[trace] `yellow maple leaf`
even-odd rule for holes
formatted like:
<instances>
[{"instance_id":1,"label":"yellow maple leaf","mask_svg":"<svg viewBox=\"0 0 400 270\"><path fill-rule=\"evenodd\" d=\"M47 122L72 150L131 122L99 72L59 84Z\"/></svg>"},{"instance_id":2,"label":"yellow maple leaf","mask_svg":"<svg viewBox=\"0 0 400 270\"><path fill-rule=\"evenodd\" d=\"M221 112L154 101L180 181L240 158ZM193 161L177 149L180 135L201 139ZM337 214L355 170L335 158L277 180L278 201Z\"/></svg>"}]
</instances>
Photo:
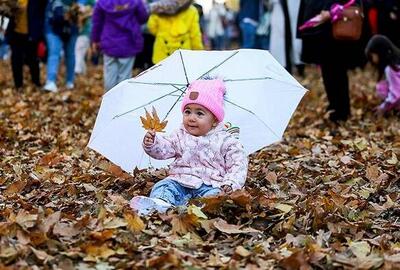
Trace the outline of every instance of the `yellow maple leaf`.
<instances>
[{"instance_id":1,"label":"yellow maple leaf","mask_svg":"<svg viewBox=\"0 0 400 270\"><path fill-rule=\"evenodd\" d=\"M145 113L146 113L145 117L140 116L140 118L144 128L147 130L153 130L157 132L164 132L164 128L166 127L168 121L163 121L161 122L154 107L152 107L152 114L150 114L145 108Z\"/></svg>"}]
</instances>

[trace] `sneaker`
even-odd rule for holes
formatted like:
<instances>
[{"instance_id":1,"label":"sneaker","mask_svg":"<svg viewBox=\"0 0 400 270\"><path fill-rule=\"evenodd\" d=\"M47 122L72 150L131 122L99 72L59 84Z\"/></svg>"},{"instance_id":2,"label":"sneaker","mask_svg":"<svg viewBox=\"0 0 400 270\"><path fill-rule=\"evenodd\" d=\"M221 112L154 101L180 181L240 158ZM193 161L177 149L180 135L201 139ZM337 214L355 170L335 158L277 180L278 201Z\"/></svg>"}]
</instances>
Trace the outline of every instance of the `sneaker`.
<instances>
[{"instance_id":1,"label":"sneaker","mask_svg":"<svg viewBox=\"0 0 400 270\"><path fill-rule=\"evenodd\" d=\"M147 215L154 211L156 211L160 213L164 213L173 206L169 203L168 203L163 200L157 198L153 198L142 196L137 196L133 198L132 198L130 202L130 207L138 212L139 215Z\"/></svg>"},{"instance_id":2,"label":"sneaker","mask_svg":"<svg viewBox=\"0 0 400 270\"><path fill-rule=\"evenodd\" d=\"M67 83L66 84L66 88L70 90L74 88L74 83L70 82L69 82Z\"/></svg>"},{"instance_id":3,"label":"sneaker","mask_svg":"<svg viewBox=\"0 0 400 270\"><path fill-rule=\"evenodd\" d=\"M55 82L49 81L48 80L43 88L44 90L52 92L57 92L57 90L58 90L56 85Z\"/></svg>"}]
</instances>

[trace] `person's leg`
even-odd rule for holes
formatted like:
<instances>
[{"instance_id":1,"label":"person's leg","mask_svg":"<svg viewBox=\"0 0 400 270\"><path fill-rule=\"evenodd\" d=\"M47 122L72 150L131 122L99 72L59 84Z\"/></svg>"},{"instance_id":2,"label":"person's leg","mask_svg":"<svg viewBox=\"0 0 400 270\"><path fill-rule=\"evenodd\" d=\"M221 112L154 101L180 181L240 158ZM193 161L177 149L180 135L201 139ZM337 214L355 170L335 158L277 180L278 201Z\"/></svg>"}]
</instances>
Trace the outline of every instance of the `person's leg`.
<instances>
[{"instance_id":1,"label":"person's leg","mask_svg":"<svg viewBox=\"0 0 400 270\"><path fill-rule=\"evenodd\" d=\"M255 48L256 29L256 27L250 23L246 23L242 22L240 24L240 28L242 32L242 48Z\"/></svg>"},{"instance_id":2,"label":"person's leg","mask_svg":"<svg viewBox=\"0 0 400 270\"><path fill-rule=\"evenodd\" d=\"M185 205L189 198L190 198L189 189L181 185L177 182L173 180L166 178L156 183L153 187L149 197L152 198L157 198L162 200L175 206Z\"/></svg>"},{"instance_id":3,"label":"person's leg","mask_svg":"<svg viewBox=\"0 0 400 270\"><path fill-rule=\"evenodd\" d=\"M109 90L117 84L118 76L118 69L119 63L118 65L118 60L119 59L105 55L103 56L104 62L103 68L104 80L104 84L105 92L109 91Z\"/></svg>"},{"instance_id":4,"label":"person's leg","mask_svg":"<svg viewBox=\"0 0 400 270\"><path fill-rule=\"evenodd\" d=\"M79 35L77 39L75 47L75 73L80 74L85 74L86 72L86 66L85 57L87 52L89 48L90 42L89 38L85 35Z\"/></svg>"},{"instance_id":5,"label":"person's leg","mask_svg":"<svg viewBox=\"0 0 400 270\"><path fill-rule=\"evenodd\" d=\"M64 44L65 59L64 59L66 66L66 85L69 89L73 88L74 84L75 74L75 46L77 38L77 35L71 35L70 37Z\"/></svg>"},{"instance_id":6,"label":"person's leg","mask_svg":"<svg viewBox=\"0 0 400 270\"><path fill-rule=\"evenodd\" d=\"M55 85L55 84L57 77L58 70L60 59L60 54L62 47L62 40L58 36L51 32L47 32L49 33L46 33L46 37L48 53L47 62L47 68L46 75L47 73L46 81L45 90L54 91L58 90L57 89ZM51 87L51 90L48 86L53 86L56 88Z\"/></svg>"},{"instance_id":7,"label":"person's leg","mask_svg":"<svg viewBox=\"0 0 400 270\"><path fill-rule=\"evenodd\" d=\"M213 196L217 195L221 193L221 189L219 188L215 188L209 185L203 184L199 187L201 188L191 190L192 198L197 198L204 197Z\"/></svg>"},{"instance_id":8,"label":"person's leg","mask_svg":"<svg viewBox=\"0 0 400 270\"><path fill-rule=\"evenodd\" d=\"M24 53L24 49L25 43L28 39L24 39L18 34L14 34L12 39L10 43L11 51L11 63L14 82L14 84L17 89L22 87L23 85L23 75Z\"/></svg>"},{"instance_id":9,"label":"person's leg","mask_svg":"<svg viewBox=\"0 0 400 270\"><path fill-rule=\"evenodd\" d=\"M328 109L334 111L329 115L330 120L335 121L345 121L350 115L349 81L348 83L347 69L342 64L338 63L334 63L325 63L321 64L321 69L323 80L324 85L327 96L329 102Z\"/></svg>"},{"instance_id":10,"label":"person's leg","mask_svg":"<svg viewBox=\"0 0 400 270\"><path fill-rule=\"evenodd\" d=\"M135 57L131 57L127 58L118 58L119 66L119 70L117 82L116 84L117 84L124 80L132 78L132 71L135 59Z\"/></svg>"},{"instance_id":11,"label":"person's leg","mask_svg":"<svg viewBox=\"0 0 400 270\"><path fill-rule=\"evenodd\" d=\"M40 79L39 59L37 55L38 46L38 42L34 41L29 41L27 42L26 53L26 61L29 67L31 76L31 79L34 84L39 87L41 86Z\"/></svg>"}]
</instances>

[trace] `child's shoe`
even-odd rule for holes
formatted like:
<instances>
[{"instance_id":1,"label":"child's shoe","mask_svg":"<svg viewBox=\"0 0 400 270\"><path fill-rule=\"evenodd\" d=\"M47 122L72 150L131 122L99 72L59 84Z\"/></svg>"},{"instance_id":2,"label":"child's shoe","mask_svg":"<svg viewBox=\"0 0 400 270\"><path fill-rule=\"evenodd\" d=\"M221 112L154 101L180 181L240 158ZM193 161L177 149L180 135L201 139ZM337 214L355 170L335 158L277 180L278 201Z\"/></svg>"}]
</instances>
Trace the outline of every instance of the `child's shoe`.
<instances>
[{"instance_id":1,"label":"child's shoe","mask_svg":"<svg viewBox=\"0 0 400 270\"><path fill-rule=\"evenodd\" d=\"M71 82L67 82L66 85L66 89L70 90L74 89L74 83Z\"/></svg>"},{"instance_id":2,"label":"child's shoe","mask_svg":"<svg viewBox=\"0 0 400 270\"><path fill-rule=\"evenodd\" d=\"M57 92L57 90L58 90L56 85L55 82L51 81L47 81L44 87L43 88L44 90L52 92Z\"/></svg>"},{"instance_id":3,"label":"child's shoe","mask_svg":"<svg viewBox=\"0 0 400 270\"><path fill-rule=\"evenodd\" d=\"M158 211L160 213L165 213L169 208L174 207L169 203L168 203L163 200L157 198L153 198L142 196L137 196L133 198L132 198L130 202L130 207L138 212L139 215L147 215L152 212L154 211Z\"/></svg>"}]
</instances>

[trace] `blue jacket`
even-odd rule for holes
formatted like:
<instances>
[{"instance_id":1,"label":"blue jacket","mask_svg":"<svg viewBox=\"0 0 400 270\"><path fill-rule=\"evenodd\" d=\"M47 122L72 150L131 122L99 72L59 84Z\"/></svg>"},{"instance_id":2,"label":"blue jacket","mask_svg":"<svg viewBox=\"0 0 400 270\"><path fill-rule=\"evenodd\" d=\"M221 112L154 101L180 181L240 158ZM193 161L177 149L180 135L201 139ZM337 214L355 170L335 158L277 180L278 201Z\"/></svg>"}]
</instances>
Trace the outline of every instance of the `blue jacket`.
<instances>
[{"instance_id":1,"label":"blue jacket","mask_svg":"<svg viewBox=\"0 0 400 270\"><path fill-rule=\"evenodd\" d=\"M261 10L262 5L261 0L240 0L240 10L238 15L238 19L240 23L244 18L249 18L257 22L259 21Z\"/></svg>"}]
</instances>

